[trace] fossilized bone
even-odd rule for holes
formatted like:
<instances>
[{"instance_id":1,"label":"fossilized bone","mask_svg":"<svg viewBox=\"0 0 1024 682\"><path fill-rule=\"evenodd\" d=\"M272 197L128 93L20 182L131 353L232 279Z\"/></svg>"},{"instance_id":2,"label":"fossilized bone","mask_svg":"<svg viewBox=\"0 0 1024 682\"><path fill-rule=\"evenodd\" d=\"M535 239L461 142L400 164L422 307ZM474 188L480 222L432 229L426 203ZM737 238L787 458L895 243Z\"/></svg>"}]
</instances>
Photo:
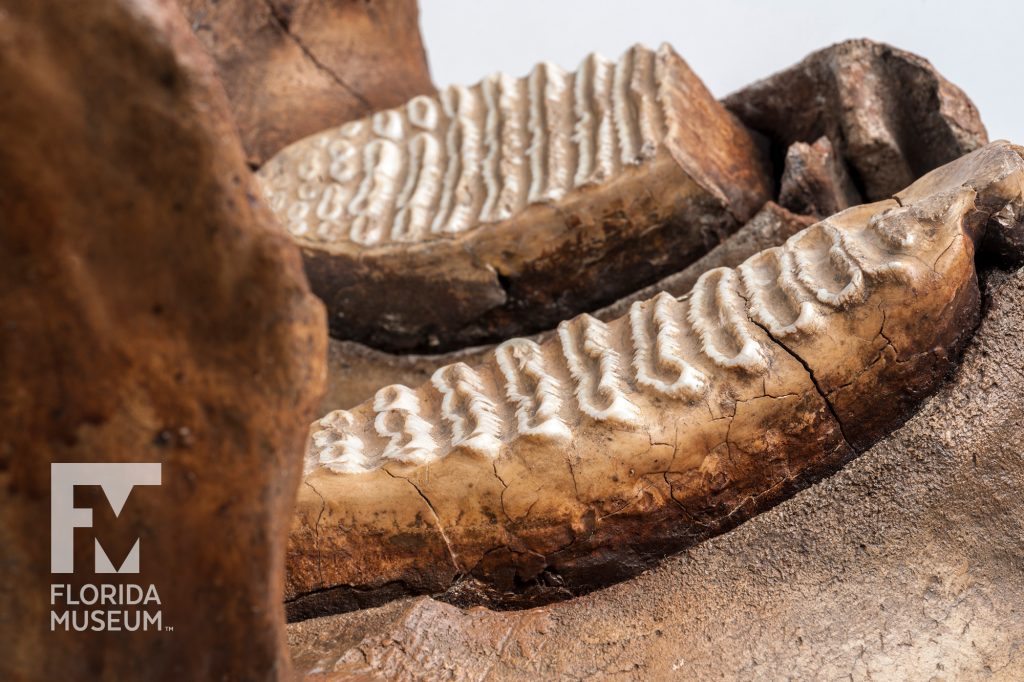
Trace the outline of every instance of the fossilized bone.
<instances>
[{"instance_id":1,"label":"fossilized bone","mask_svg":"<svg viewBox=\"0 0 1024 682\"><path fill-rule=\"evenodd\" d=\"M782 246L761 251L737 267L708 270L679 300L665 294L633 305L627 316L607 323L585 314L559 325L557 337L540 344L519 338L499 345L490 360L476 367L461 365L438 370L434 381L415 390L393 386L381 389L374 401L326 417L315 428L289 549L289 584L293 613L357 607L401 592L442 591L458 584L459 599L512 602L531 592L586 590L635 573L662 555L724 530L836 468L902 421L943 378L979 316L979 294L973 259L976 241L1006 248L1019 240L1024 201L1024 149L997 142L931 173L892 199L849 209L795 234ZM341 451L320 445L327 440L352 443Z\"/></svg>"},{"instance_id":2,"label":"fossilized bone","mask_svg":"<svg viewBox=\"0 0 1024 682\"><path fill-rule=\"evenodd\" d=\"M434 93L420 32L417 0L388 0L373 3L341 2L327 0L177 0L193 29L215 61L250 162L258 167L283 147L308 135L385 107L398 106L414 96Z\"/></svg>"},{"instance_id":3,"label":"fossilized bone","mask_svg":"<svg viewBox=\"0 0 1024 682\"><path fill-rule=\"evenodd\" d=\"M863 202L847 171L844 161L836 152L828 137L823 136L811 144L796 141L787 150L783 172L780 180L779 203L786 208L799 214L810 215L823 218Z\"/></svg>"},{"instance_id":4,"label":"fossilized bone","mask_svg":"<svg viewBox=\"0 0 1024 682\"><path fill-rule=\"evenodd\" d=\"M619 669L638 680L721 679L768 682L801 674L816 678L861 674L883 679L930 678L938 661L953 661L952 679L1024 679L1024 628L1020 627L1024 579L1019 567L1024 471L1020 446L1024 429L1024 270L985 275L983 320L951 378L911 418L838 473L728 533L668 558L654 571L590 595L541 608L512 611L462 609L427 598L403 599L381 607L292 624L288 635L296 668L328 676L394 680L450 677L453 669L466 679L533 679L541 669L543 679L603 679Z\"/></svg>"},{"instance_id":5,"label":"fossilized bone","mask_svg":"<svg viewBox=\"0 0 1024 682\"><path fill-rule=\"evenodd\" d=\"M306 138L280 152L260 170L271 206L303 248L312 284L332 312L332 334L389 350L456 348L551 327L573 314L598 307L688 264L747 219L766 201L770 179L751 134L715 101L679 56L666 45L655 52L637 45L614 63L593 54L572 74L545 63L520 80L497 74L472 87L450 87L435 97L418 96L403 106Z\"/></svg>"},{"instance_id":6,"label":"fossilized bone","mask_svg":"<svg viewBox=\"0 0 1024 682\"><path fill-rule=\"evenodd\" d=\"M884 199L912 183L920 175L980 147L989 140L974 104L961 90L938 73L926 59L882 43L862 39L846 41L812 53L793 66L747 86L721 100L747 126L770 139L774 155L782 156L794 142L809 142L825 136L831 140L839 157L845 160L868 200Z\"/></svg>"}]
</instances>

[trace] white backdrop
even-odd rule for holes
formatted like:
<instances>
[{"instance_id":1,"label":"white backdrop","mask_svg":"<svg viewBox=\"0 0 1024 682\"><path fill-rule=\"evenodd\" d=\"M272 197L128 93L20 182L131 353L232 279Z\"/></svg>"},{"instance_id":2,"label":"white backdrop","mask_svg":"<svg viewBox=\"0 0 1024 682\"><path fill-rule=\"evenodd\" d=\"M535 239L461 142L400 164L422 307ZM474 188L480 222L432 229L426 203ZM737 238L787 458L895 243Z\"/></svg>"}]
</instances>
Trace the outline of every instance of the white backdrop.
<instances>
[{"instance_id":1,"label":"white backdrop","mask_svg":"<svg viewBox=\"0 0 1024 682\"><path fill-rule=\"evenodd\" d=\"M709 0L702 2L674 2L661 0L420 0L422 30L435 83L439 86L455 83L471 84L495 70L524 76L536 62L545 60L573 69L588 52L596 51L613 58L637 41L652 47L669 41L717 96L723 96L752 81L797 62L809 52L845 39L865 37L891 44L926 57L950 80L961 87L976 103L992 139L1006 138L1024 145L1024 0L985 1L959 0L761 0Z\"/></svg>"}]
</instances>

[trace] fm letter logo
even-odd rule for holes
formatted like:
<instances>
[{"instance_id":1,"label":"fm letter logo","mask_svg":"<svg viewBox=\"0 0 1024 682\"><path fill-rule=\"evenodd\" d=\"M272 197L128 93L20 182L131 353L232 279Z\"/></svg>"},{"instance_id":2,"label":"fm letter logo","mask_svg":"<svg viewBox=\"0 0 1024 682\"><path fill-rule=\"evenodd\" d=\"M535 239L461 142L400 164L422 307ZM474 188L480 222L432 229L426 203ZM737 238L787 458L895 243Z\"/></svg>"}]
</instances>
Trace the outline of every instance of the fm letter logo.
<instances>
[{"instance_id":1,"label":"fm letter logo","mask_svg":"<svg viewBox=\"0 0 1024 682\"><path fill-rule=\"evenodd\" d=\"M142 485L161 485L161 463L51 463L51 573L74 573L74 528L92 528L93 517L92 509L74 507L74 487L79 486L100 486L114 511L115 516L119 516L133 488ZM139 542L138 538L120 567L115 569L99 542L95 538L95 572L102 574L139 574Z\"/></svg>"}]
</instances>

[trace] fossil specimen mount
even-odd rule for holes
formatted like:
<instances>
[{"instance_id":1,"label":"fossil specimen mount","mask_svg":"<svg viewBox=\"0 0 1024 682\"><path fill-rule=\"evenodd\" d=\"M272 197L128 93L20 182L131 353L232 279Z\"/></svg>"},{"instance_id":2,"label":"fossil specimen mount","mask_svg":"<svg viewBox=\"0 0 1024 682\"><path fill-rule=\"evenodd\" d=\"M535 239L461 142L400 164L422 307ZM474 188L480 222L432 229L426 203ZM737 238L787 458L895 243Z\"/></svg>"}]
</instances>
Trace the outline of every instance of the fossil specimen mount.
<instances>
[{"instance_id":1,"label":"fossil specimen mount","mask_svg":"<svg viewBox=\"0 0 1024 682\"><path fill-rule=\"evenodd\" d=\"M846 210L795 234L783 246L762 251L735 268L718 268L701 275L690 294L677 299L664 295L633 305L627 316L607 323L585 315L559 325L557 337L542 343L517 339L500 344L485 364L443 367L420 389L389 385L354 410L331 413L313 428L307 473L290 541L288 590L293 611L347 609L401 592L442 591L455 586L460 598L512 604L523 595L586 590L635 573L665 554L727 528L847 461L902 421L944 376L980 314L974 263L975 242L1006 245L1019 238L1024 168L1020 149L999 142L932 172L894 198Z\"/></svg>"},{"instance_id":2,"label":"fossil specimen mount","mask_svg":"<svg viewBox=\"0 0 1024 682\"><path fill-rule=\"evenodd\" d=\"M862 192L883 198L937 165L949 162L985 143L988 137L972 103L962 92L936 72L926 60L884 44L855 39L818 51L791 68L742 89L725 101L749 128L762 132L772 150L778 203L801 216L783 211L770 201L743 227L699 260L645 288L631 289L614 303L585 310L605 321L625 314L628 304L664 289L676 295L686 293L697 277L712 266L734 266L757 250L780 244L810 215L819 219L865 201ZM324 409L348 408L372 396L377 389L392 382L415 385L428 380L437 367L460 361L475 363L495 344L481 345L438 354L436 347L413 353L388 353L351 340L331 339L329 357L329 386ZM543 331L532 336L536 341L552 333L560 318ZM912 130L931 142L926 147L906 131ZM443 268L436 278L439 284L447 281ZM913 91L900 86L902 82L913 83Z\"/></svg>"},{"instance_id":3,"label":"fossil specimen mount","mask_svg":"<svg viewBox=\"0 0 1024 682\"><path fill-rule=\"evenodd\" d=\"M281 151L260 170L271 206L302 246L311 283L330 309L332 334L389 350L445 350L545 329L574 314L603 305L696 259L755 213L767 198L769 177L752 135L715 101L685 63L667 45L654 52L637 45L614 63L593 54L573 74L544 63L520 80L497 74L472 87L449 87L435 97L416 97L403 106L307 138Z\"/></svg>"},{"instance_id":4,"label":"fossil specimen mount","mask_svg":"<svg viewBox=\"0 0 1024 682\"><path fill-rule=\"evenodd\" d=\"M1024 630L1020 626L1024 573L1020 570L1024 477L1020 446L1024 434L1024 269L1011 274L988 270L984 277L985 315L951 378L904 424L837 473L724 534L676 554L641 576L575 599L525 610L462 609L424 597L397 600L384 606L290 624L289 637L296 668L324 676L400 680L450 676L452 669L468 679L531 681L539 679L714 679L768 682L804 675L815 678L1009 680L1024 679Z\"/></svg>"}]
</instances>

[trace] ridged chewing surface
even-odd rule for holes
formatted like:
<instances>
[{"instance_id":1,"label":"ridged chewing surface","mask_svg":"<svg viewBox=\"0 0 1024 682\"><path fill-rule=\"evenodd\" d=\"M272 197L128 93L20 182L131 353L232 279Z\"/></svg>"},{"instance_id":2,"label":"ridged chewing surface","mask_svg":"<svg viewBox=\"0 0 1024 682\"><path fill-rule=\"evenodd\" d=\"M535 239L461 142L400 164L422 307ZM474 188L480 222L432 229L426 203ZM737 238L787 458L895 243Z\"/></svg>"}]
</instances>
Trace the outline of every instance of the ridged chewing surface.
<instances>
[{"instance_id":1,"label":"ridged chewing surface","mask_svg":"<svg viewBox=\"0 0 1024 682\"><path fill-rule=\"evenodd\" d=\"M923 680L937 678L1007 682L1024 679L1024 630L1020 605L1024 600L1020 547L1024 526L1024 463L1020 449L1024 427L1024 269L1010 274L988 273L984 319L953 376L910 420L834 475L731 531L673 556L636 578L567 602L524 610L462 609L424 597L399 600L382 607L290 624L289 638L297 668L322 678L412 680L434 677L508 682L544 679L713 679L771 682L781 679Z\"/></svg>"},{"instance_id":2,"label":"ridged chewing surface","mask_svg":"<svg viewBox=\"0 0 1024 682\"><path fill-rule=\"evenodd\" d=\"M624 166L641 164L652 157L666 133L664 103L657 90L665 66L651 50L636 45L614 63L596 54L587 57L576 72L568 72L550 63L538 64L528 77L517 79L498 73L471 87L450 86L435 96L420 96L403 105L319 134L273 159L262 173L270 203L293 235L317 242L352 241L369 247L395 242L414 242L463 232L481 224L503 221L534 203L559 199L572 189L612 179Z\"/></svg>"},{"instance_id":3,"label":"ridged chewing surface","mask_svg":"<svg viewBox=\"0 0 1024 682\"><path fill-rule=\"evenodd\" d=\"M280 152L259 171L272 208L302 247L311 283L331 311L331 334L387 350L441 352L539 331L586 310L594 310L691 263L750 218L768 197L770 177L759 143L711 94L668 45L654 52L637 45L615 63L593 54L573 74L544 63L519 80L498 73L471 87L451 86L435 97L418 96L404 105L301 140Z\"/></svg>"},{"instance_id":4,"label":"ridged chewing surface","mask_svg":"<svg viewBox=\"0 0 1024 682\"><path fill-rule=\"evenodd\" d=\"M378 351L356 342L332 339L328 345L329 388L322 407L322 413L351 408L372 397L380 387L395 383L415 385L428 381L436 370L447 365L459 363L480 364L499 344L483 345L442 354L397 354ZM628 314L633 303L651 298L662 291L678 296L688 293L702 273L717 267L735 267L752 255L762 250L780 245L792 235L816 222L813 218L793 214L769 201L755 216L733 235L683 270L674 273L645 288L634 291L611 304L589 313L603 321L609 321ZM539 342L558 333L554 328L528 337Z\"/></svg>"},{"instance_id":5,"label":"ridged chewing surface","mask_svg":"<svg viewBox=\"0 0 1024 682\"><path fill-rule=\"evenodd\" d=\"M377 468L389 461L425 466L461 448L479 456L496 457L500 452L490 445L475 445L462 439L463 424L472 424L473 432L509 446L522 435L563 441L584 418L640 429L646 422L631 394L638 393L692 401L700 400L711 383L733 378L722 370L739 370L756 377L767 373L773 339L759 333L761 327L779 340L825 332L826 316L830 310L846 310L866 301L871 282L911 283L918 253L900 247L873 217L864 230L843 229L826 220L795 235L782 246L764 251L735 268L717 268L702 275L689 295L678 300L665 293L631 306L629 317L606 323L586 314L558 326L557 340L543 345L517 338L496 347L497 361L474 369L462 363L437 369L434 381L413 393L407 386L383 386L374 398L372 412L361 409L331 413L314 434L310 456L320 464L356 472ZM358 433L363 447L336 449L333 442L346 443ZM451 381L451 374L462 374L463 381ZM685 392L673 387L690 384ZM428 409L443 398L436 411ZM381 448L370 445L384 439Z\"/></svg>"}]
</instances>

